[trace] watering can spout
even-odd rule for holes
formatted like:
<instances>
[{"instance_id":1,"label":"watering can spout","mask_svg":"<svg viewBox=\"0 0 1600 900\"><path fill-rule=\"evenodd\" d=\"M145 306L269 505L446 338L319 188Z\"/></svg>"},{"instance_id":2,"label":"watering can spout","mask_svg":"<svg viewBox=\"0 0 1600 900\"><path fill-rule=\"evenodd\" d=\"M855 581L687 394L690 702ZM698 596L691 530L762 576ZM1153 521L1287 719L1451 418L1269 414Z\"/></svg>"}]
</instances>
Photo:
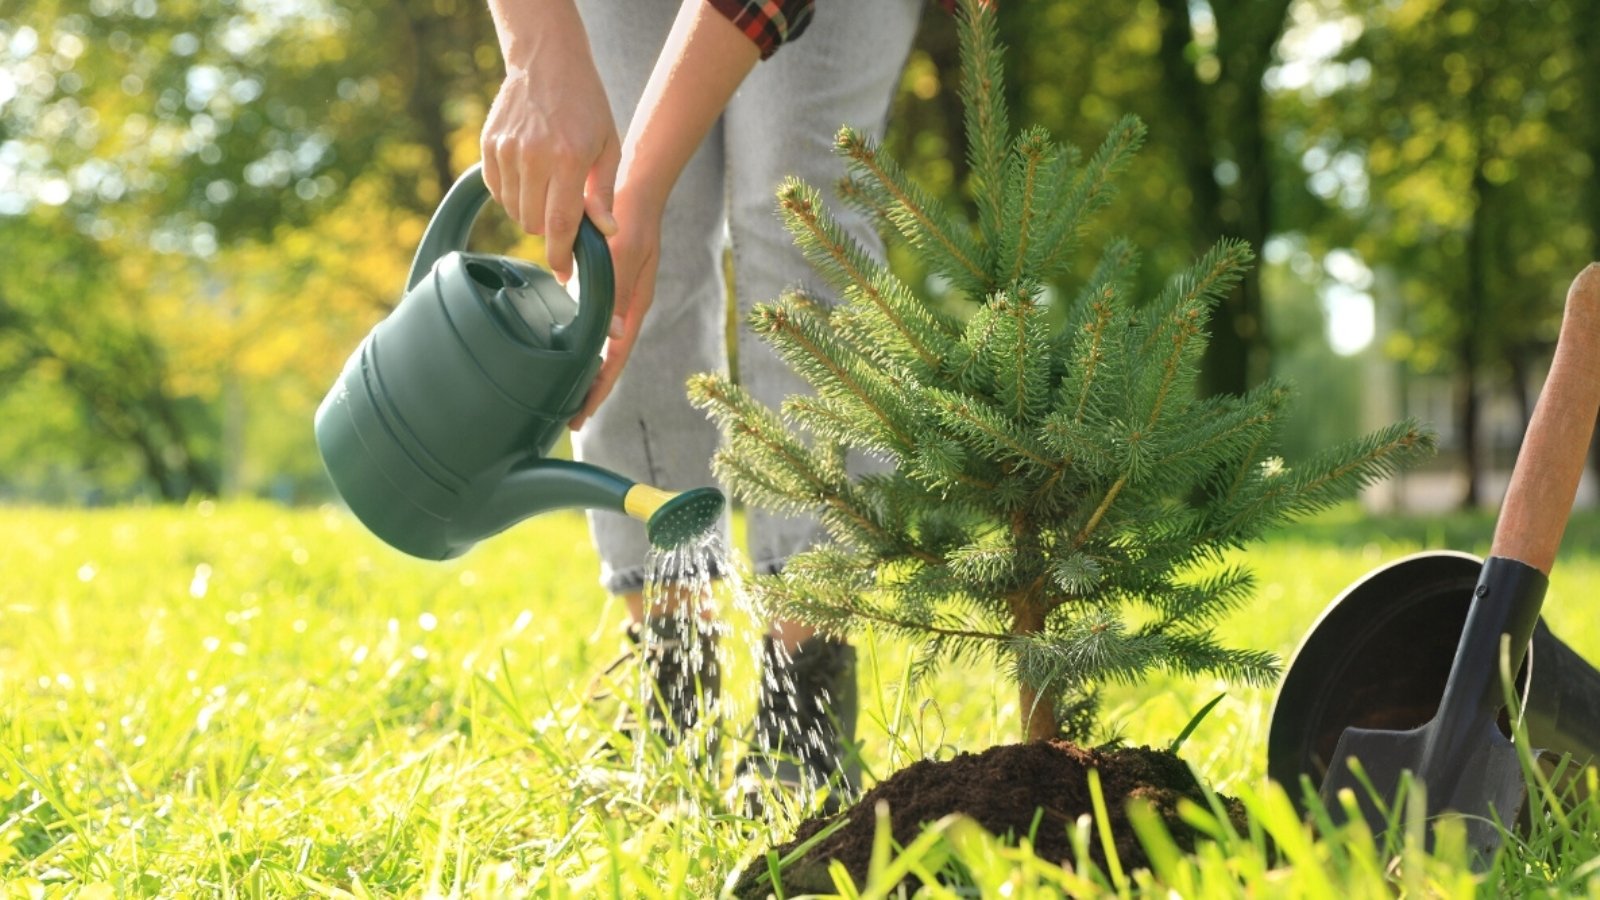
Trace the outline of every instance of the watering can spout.
<instances>
[{"instance_id":1,"label":"watering can spout","mask_svg":"<svg viewBox=\"0 0 1600 900\"><path fill-rule=\"evenodd\" d=\"M472 516L452 525L453 542L468 544L501 531L529 517L558 509L582 508L621 512L646 523L650 543L661 549L671 549L687 543L710 531L716 525L725 503L722 494L714 488L699 488L684 492L672 492L636 482L608 470L580 462L530 456L514 464L495 484L488 486L483 501L476 505Z\"/></svg>"}]
</instances>

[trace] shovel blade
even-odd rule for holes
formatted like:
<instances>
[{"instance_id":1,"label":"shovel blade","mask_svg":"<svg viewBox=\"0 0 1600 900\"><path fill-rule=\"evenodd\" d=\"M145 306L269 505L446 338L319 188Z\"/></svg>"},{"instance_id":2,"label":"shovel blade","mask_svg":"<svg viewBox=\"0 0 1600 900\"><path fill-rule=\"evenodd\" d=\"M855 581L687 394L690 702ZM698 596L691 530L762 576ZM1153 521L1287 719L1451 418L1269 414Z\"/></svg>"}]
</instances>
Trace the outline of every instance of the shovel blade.
<instances>
[{"instance_id":1,"label":"shovel blade","mask_svg":"<svg viewBox=\"0 0 1600 900\"><path fill-rule=\"evenodd\" d=\"M1515 746L1487 719L1471 738L1458 744L1454 754L1429 746L1435 722L1404 732L1349 728L1340 736L1331 765L1320 791L1323 804L1338 822L1345 814L1337 798L1342 789L1351 789L1368 828L1380 839L1392 821L1401 821L1393 812L1405 773L1410 773L1412 790L1422 789L1429 821L1449 812L1464 816L1468 842L1481 864L1487 864L1502 842L1501 825L1512 826L1519 816L1527 794L1526 779ZM1431 847L1431 828L1426 839Z\"/></svg>"},{"instance_id":2,"label":"shovel blade","mask_svg":"<svg viewBox=\"0 0 1600 900\"><path fill-rule=\"evenodd\" d=\"M1320 789L1322 803L1338 822L1344 818L1345 811L1337 796L1347 788L1354 794L1362 817L1376 837L1387 831L1390 810L1403 798L1398 796L1405 772L1416 773L1426 741L1426 725L1406 731L1379 730L1350 727L1341 734Z\"/></svg>"}]
</instances>

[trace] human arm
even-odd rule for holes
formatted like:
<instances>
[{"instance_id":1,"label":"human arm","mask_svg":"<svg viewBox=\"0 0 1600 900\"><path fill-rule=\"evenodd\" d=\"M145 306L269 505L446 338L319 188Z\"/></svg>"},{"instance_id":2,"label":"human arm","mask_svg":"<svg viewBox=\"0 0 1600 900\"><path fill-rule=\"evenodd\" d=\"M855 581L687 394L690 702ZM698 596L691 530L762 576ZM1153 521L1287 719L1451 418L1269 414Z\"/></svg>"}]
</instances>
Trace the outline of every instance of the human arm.
<instances>
[{"instance_id":1,"label":"human arm","mask_svg":"<svg viewBox=\"0 0 1600 900\"><path fill-rule=\"evenodd\" d=\"M627 360L653 298L662 214L672 187L737 88L762 55L758 46L724 15L702 0L689 0L683 5L646 87L624 143L622 169L615 207L618 229L610 243L616 275L616 310L602 368L581 411L570 424L579 428L608 395Z\"/></svg>"},{"instance_id":2,"label":"human arm","mask_svg":"<svg viewBox=\"0 0 1600 900\"><path fill-rule=\"evenodd\" d=\"M572 248L581 216L585 213L608 236L618 230L612 209L620 146L610 107L590 52L587 34L572 0L488 0L507 72L487 116L481 139L484 180L492 196L526 232L545 236L548 264L558 280L565 282L572 272Z\"/></svg>"}]
</instances>

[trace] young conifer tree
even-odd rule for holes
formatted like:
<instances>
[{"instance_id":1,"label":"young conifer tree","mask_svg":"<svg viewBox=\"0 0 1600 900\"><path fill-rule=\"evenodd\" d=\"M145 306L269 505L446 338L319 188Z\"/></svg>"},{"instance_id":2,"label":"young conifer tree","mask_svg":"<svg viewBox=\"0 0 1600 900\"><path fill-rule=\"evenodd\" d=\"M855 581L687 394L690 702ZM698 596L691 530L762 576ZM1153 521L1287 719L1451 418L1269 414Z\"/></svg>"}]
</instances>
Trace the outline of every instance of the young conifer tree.
<instances>
[{"instance_id":1,"label":"young conifer tree","mask_svg":"<svg viewBox=\"0 0 1600 900\"><path fill-rule=\"evenodd\" d=\"M1197 399L1195 384L1212 308L1252 259L1246 244L1224 239L1154 297L1138 303L1128 290L1137 255L1127 243L1111 240L1086 279L1067 271L1090 217L1113 199L1112 181L1141 144L1143 125L1131 117L1119 122L1088 161L1037 127L1010 133L992 7L964 0L961 11L962 90L976 210L974 223L934 202L877 146L846 127L836 141L851 171L843 194L908 243L926 267L974 302L952 314L926 303L838 227L812 187L794 180L779 190L780 212L808 258L844 301L830 309L796 292L753 312L753 326L816 390L771 411L720 375L695 376L690 392L729 432L716 469L742 500L769 508L821 512L832 542L792 559L781 574L756 580L755 593L774 614L845 636L866 626L919 642L919 671L977 654L997 658L1016 679L1027 738L1053 738L1091 707L1097 685L1138 682L1154 669L1262 684L1278 671L1272 654L1222 646L1213 627L1253 593L1252 573L1223 555L1288 519L1332 504L1431 449L1431 437L1407 421L1291 465L1277 456L1276 441L1290 392L1274 381L1242 395ZM846 450L863 451L892 463L892 473L853 478L845 471ZM1046 285L1066 286L1077 280L1064 316L1043 302Z\"/></svg>"}]
</instances>

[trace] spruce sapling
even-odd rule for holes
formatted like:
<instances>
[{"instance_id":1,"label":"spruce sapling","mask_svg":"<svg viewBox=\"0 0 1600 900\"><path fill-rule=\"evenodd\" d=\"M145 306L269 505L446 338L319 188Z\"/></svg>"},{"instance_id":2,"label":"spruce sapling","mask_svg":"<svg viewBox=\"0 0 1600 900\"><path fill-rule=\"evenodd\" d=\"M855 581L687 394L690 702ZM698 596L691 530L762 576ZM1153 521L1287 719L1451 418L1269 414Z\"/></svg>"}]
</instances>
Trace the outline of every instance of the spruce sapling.
<instances>
[{"instance_id":1,"label":"spruce sapling","mask_svg":"<svg viewBox=\"0 0 1600 900\"><path fill-rule=\"evenodd\" d=\"M1272 381L1241 396L1197 397L1195 383L1213 309L1253 258L1245 243L1224 239L1144 304L1129 293L1138 255L1126 242L1111 239L1061 318L1043 302L1046 285L1070 285L1069 267L1092 216L1114 199L1114 180L1142 143L1143 125L1125 118L1086 161L1037 127L1010 134L993 8L964 0L961 10L962 83L977 221L971 223L923 191L881 148L847 127L836 138L851 173L840 193L910 245L923 265L975 302L967 315L951 314L925 302L838 226L813 187L792 180L779 191L780 214L817 272L843 299L832 308L796 292L755 310L752 325L815 390L771 411L719 374L693 378L693 400L724 424L729 439L715 460L718 473L746 503L821 515L832 541L792 559L781 574L755 580L755 593L774 614L843 636L867 626L917 642L919 672L968 657L996 657L1016 680L1027 739L1050 738L1081 724L1099 684L1140 682L1154 669L1265 684L1279 669L1272 654L1223 646L1213 627L1254 592L1250 570L1225 556L1275 525L1338 502L1431 449L1433 438L1409 420L1290 465L1275 450L1290 392ZM888 461L891 473L851 478L844 461L851 449Z\"/></svg>"}]
</instances>

